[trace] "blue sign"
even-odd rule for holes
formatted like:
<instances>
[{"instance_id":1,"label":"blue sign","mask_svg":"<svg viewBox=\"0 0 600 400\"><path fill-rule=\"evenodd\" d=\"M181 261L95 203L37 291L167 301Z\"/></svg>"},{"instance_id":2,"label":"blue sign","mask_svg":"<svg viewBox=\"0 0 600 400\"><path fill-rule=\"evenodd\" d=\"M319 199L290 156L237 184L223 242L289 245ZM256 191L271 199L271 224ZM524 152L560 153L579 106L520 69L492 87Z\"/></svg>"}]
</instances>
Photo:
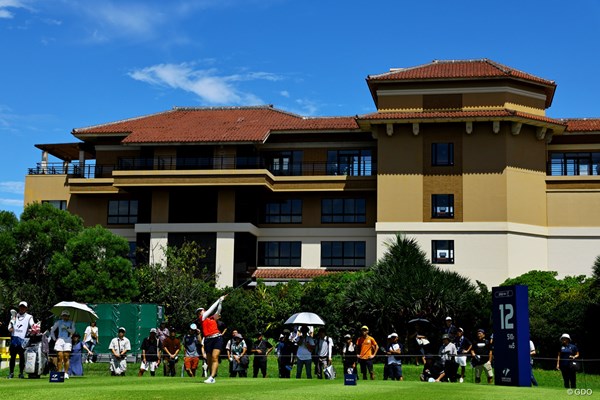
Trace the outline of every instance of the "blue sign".
<instances>
[{"instance_id":1,"label":"blue sign","mask_svg":"<svg viewBox=\"0 0 600 400\"><path fill-rule=\"evenodd\" d=\"M492 288L493 305L492 310L494 338L493 343L494 372L496 385L518 386L531 386L531 368L530 364L529 333L528 287L521 285L497 287Z\"/></svg>"}]
</instances>

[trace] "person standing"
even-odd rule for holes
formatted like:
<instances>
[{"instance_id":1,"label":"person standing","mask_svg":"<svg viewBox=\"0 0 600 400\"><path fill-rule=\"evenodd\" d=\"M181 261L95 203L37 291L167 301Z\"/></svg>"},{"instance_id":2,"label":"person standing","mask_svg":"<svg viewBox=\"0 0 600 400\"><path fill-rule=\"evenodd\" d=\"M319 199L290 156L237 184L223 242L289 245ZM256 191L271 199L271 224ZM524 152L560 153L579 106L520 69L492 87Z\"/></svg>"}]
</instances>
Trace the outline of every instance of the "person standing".
<instances>
[{"instance_id":1,"label":"person standing","mask_svg":"<svg viewBox=\"0 0 600 400\"><path fill-rule=\"evenodd\" d=\"M298 347L296 354L297 364L296 379L301 379L303 368L306 368L306 375L307 379L312 379L312 374L311 369L312 365L312 353L315 347L315 342L310 333L309 327L304 325L300 329L295 339Z\"/></svg>"},{"instance_id":2,"label":"person standing","mask_svg":"<svg viewBox=\"0 0 600 400\"><path fill-rule=\"evenodd\" d=\"M460 366L461 370L459 381L460 383L464 383L466 364L467 366L467 354L470 354L472 348L472 344L464 335L464 329L459 327L457 330L455 340L455 345L457 349L457 353L456 362Z\"/></svg>"},{"instance_id":3,"label":"person standing","mask_svg":"<svg viewBox=\"0 0 600 400\"><path fill-rule=\"evenodd\" d=\"M373 361L378 349L378 345L374 338L369 335L369 329L366 325L361 327L361 336L357 341L356 345L358 349L358 360L363 378L365 381L367 378L367 370L369 373L370 379L374 381L375 377L373 370Z\"/></svg>"},{"instance_id":4,"label":"person standing","mask_svg":"<svg viewBox=\"0 0 600 400\"><path fill-rule=\"evenodd\" d=\"M57 352L58 360L58 370L63 370L65 379L69 379L69 375L68 372L70 364L70 355L72 348L72 341L71 337L75 331L74 322L70 318L70 314L68 310L63 310L60 315L60 319L55 323L51 329L51 334L56 342L54 348ZM58 331L58 335L54 334Z\"/></svg>"},{"instance_id":5,"label":"person standing","mask_svg":"<svg viewBox=\"0 0 600 400\"><path fill-rule=\"evenodd\" d=\"M449 335L450 342L454 342L457 331L457 329L453 322L452 318L448 315L445 319L445 325L442 331L442 335L445 334Z\"/></svg>"},{"instance_id":6,"label":"person standing","mask_svg":"<svg viewBox=\"0 0 600 400\"><path fill-rule=\"evenodd\" d=\"M187 334L183 337L184 355L184 367L189 377L195 377L197 368L198 368L199 364L201 349L201 333L196 324L192 323Z\"/></svg>"},{"instance_id":7,"label":"person standing","mask_svg":"<svg viewBox=\"0 0 600 400\"><path fill-rule=\"evenodd\" d=\"M534 344L532 340L529 341L530 351L530 355L531 381L532 385L537 386L538 386L538 384L533 372L533 358L536 354L536 349Z\"/></svg>"},{"instance_id":8,"label":"person standing","mask_svg":"<svg viewBox=\"0 0 600 400\"><path fill-rule=\"evenodd\" d=\"M482 328L477 331L477 339L472 346L471 353L473 357L472 361L475 371L475 383L480 383L482 371L484 371L487 377L488 383L492 383L493 376L492 361L493 357L490 342L485 337L485 332Z\"/></svg>"},{"instance_id":9,"label":"person standing","mask_svg":"<svg viewBox=\"0 0 600 400\"><path fill-rule=\"evenodd\" d=\"M315 373L318 379L323 379L324 372L327 367L331 365L332 361L333 340L327 336L325 327L321 327L318 332L318 337L316 341L315 360Z\"/></svg>"},{"instance_id":10,"label":"person standing","mask_svg":"<svg viewBox=\"0 0 600 400\"><path fill-rule=\"evenodd\" d=\"M344 337L345 342L342 351L342 357L344 372L346 374L357 375L356 366L357 356L356 347L352 340L352 336L350 334L346 334Z\"/></svg>"},{"instance_id":11,"label":"person standing","mask_svg":"<svg viewBox=\"0 0 600 400\"><path fill-rule=\"evenodd\" d=\"M112 339L109 345L109 349L111 352L111 358L110 367L111 375L116 376L124 376L127 368L126 358L127 356L127 352L131 350L131 345L129 339L125 337L126 330L123 326L118 329L118 336Z\"/></svg>"},{"instance_id":12,"label":"person standing","mask_svg":"<svg viewBox=\"0 0 600 400\"><path fill-rule=\"evenodd\" d=\"M160 363L161 357L162 344L161 343L157 336L157 328L151 328L148 337L144 338L141 346L142 354L142 361L138 373L138 377L142 377L146 370L149 370L151 376L155 376L156 372L155 372Z\"/></svg>"},{"instance_id":13,"label":"person standing","mask_svg":"<svg viewBox=\"0 0 600 400\"><path fill-rule=\"evenodd\" d=\"M283 338L282 338L280 343L278 360L279 374L279 378L289 379L291 375L291 371L293 367L293 359L296 351L295 345L291 342L290 337L290 332L288 329L284 329L282 334Z\"/></svg>"},{"instance_id":14,"label":"person standing","mask_svg":"<svg viewBox=\"0 0 600 400\"><path fill-rule=\"evenodd\" d=\"M398 342L398 333L393 333L388 336L390 340L386 350L386 354L388 355L387 362L388 371L388 375L391 380L395 380L399 381L403 380L402 367L401 357L402 351L402 346Z\"/></svg>"},{"instance_id":15,"label":"person standing","mask_svg":"<svg viewBox=\"0 0 600 400\"><path fill-rule=\"evenodd\" d=\"M99 339L99 333L98 328L96 325L96 321L92 321L89 326L85 328L83 342L88 349L90 353L87 355L85 363L89 363L93 362L93 351L95 347L99 342L98 337Z\"/></svg>"},{"instance_id":16,"label":"person standing","mask_svg":"<svg viewBox=\"0 0 600 400\"><path fill-rule=\"evenodd\" d=\"M203 347L206 354L207 361L210 374L208 378L203 382L209 384L214 384L218 369L220 352L223 345L222 333L219 330L217 321L220 317L222 303L226 296L222 296L207 310L201 307L195 310L198 320L202 327L203 337Z\"/></svg>"},{"instance_id":17,"label":"person standing","mask_svg":"<svg viewBox=\"0 0 600 400\"><path fill-rule=\"evenodd\" d=\"M565 333L560 337L561 345L558 355L556 369L561 371L565 388L576 389L576 370L573 362L579 357L578 347L571 343L571 338L569 334Z\"/></svg>"},{"instance_id":18,"label":"person standing","mask_svg":"<svg viewBox=\"0 0 600 400\"><path fill-rule=\"evenodd\" d=\"M457 350L455 344L451 342L449 334L442 334L442 344L439 351L441 360L443 364L444 368L445 378L451 382L456 382L456 373L458 365L455 360L457 354Z\"/></svg>"},{"instance_id":19,"label":"person standing","mask_svg":"<svg viewBox=\"0 0 600 400\"><path fill-rule=\"evenodd\" d=\"M24 378L25 358L24 343L34 323L33 316L27 313L28 305L26 301L20 301L18 308L18 312L15 312L10 321L8 326L8 330L11 336L9 348L10 359L9 362L9 372L8 379L14 378L14 372L17 354L19 357L19 373L18 377L22 379Z\"/></svg>"},{"instance_id":20,"label":"person standing","mask_svg":"<svg viewBox=\"0 0 600 400\"><path fill-rule=\"evenodd\" d=\"M264 339L263 334L259 332L257 336L257 340L253 344L252 350L251 351L254 356L253 359L253 377L257 378L259 370L264 378L266 378L267 372L267 358L273 349L273 347L268 341Z\"/></svg>"},{"instance_id":21,"label":"person standing","mask_svg":"<svg viewBox=\"0 0 600 400\"><path fill-rule=\"evenodd\" d=\"M70 362L68 372L69 376L83 376L83 353L87 356L90 352L85 343L80 341L80 335L76 332L71 336L72 342L72 349L70 357Z\"/></svg>"},{"instance_id":22,"label":"person standing","mask_svg":"<svg viewBox=\"0 0 600 400\"><path fill-rule=\"evenodd\" d=\"M174 377L176 376L176 370L175 366L178 361L178 355L181 349L181 344L180 340L176 337L176 333L173 327L170 330L169 337L163 341L163 349L166 355L167 362L164 366L164 375ZM168 366L168 372L166 371Z\"/></svg>"},{"instance_id":23,"label":"person standing","mask_svg":"<svg viewBox=\"0 0 600 400\"><path fill-rule=\"evenodd\" d=\"M229 352L231 358L230 360L232 367L230 376L233 377L239 376L240 377L247 377L247 371L249 362L247 352L247 345L243 339L242 335L236 332L232 339L232 341Z\"/></svg>"}]
</instances>

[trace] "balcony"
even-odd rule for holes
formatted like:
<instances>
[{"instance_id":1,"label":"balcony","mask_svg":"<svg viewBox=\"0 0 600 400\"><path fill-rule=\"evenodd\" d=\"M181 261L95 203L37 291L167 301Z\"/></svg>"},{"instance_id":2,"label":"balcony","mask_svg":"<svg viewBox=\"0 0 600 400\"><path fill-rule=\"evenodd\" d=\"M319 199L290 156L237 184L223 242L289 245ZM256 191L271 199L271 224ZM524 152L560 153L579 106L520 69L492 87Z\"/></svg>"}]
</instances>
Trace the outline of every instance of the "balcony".
<instances>
[{"instance_id":1,"label":"balcony","mask_svg":"<svg viewBox=\"0 0 600 400\"><path fill-rule=\"evenodd\" d=\"M275 176L376 176L376 165L373 161L339 162L287 162L280 160L270 160L258 157L197 157L191 158L161 157L153 158L121 158L117 164L88 164L81 166L77 164L51 163L38 163L35 168L28 168L28 175L48 175L63 174L75 178L111 178L114 171L188 171L192 170L203 171L242 170L266 170Z\"/></svg>"}]
</instances>

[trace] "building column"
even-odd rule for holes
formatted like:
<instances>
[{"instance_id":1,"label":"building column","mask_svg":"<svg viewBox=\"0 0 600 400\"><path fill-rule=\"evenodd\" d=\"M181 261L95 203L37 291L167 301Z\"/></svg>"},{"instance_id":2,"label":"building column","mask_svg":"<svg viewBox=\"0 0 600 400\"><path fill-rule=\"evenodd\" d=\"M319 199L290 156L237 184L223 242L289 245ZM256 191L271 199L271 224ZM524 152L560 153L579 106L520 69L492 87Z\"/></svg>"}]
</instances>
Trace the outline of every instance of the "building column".
<instances>
[{"instance_id":1,"label":"building column","mask_svg":"<svg viewBox=\"0 0 600 400\"><path fill-rule=\"evenodd\" d=\"M229 287L233 286L234 280L234 258L235 236L235 232L217 232L216 243L216 258L215 262L216 278L216 286L219 288Z\"/></svg>"},{"instance_id":2,"label":"building column","mask_svg":"<svg viewBox=\"0 0 600 400\"><path fill-rule=\"evenodd\" d=\"M150 239L150 249L149 254L150 260L150 264L159 264L166 267L166 252L168 244L168 233L164 232L152 232Z\"/></svg>"}]
</instances>

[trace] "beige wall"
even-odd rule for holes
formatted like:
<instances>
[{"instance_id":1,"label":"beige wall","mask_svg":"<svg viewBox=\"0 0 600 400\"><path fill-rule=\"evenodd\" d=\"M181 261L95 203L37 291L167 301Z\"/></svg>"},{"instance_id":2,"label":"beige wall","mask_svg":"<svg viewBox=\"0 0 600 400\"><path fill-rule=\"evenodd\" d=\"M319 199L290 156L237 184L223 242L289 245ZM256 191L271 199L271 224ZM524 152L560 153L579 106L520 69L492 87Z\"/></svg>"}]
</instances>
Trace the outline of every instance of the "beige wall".
<instances>
[{"instance_id":1,"label":"beige wall","mask_svg":"<svg viewBox=\"0 0 600 400\"><path fill-rule=\"evenodd\" d=\"M552 191L547 193L548 221L548 226L553 227L600 227L600 190L594 191L573 191L565 190L563 191ZM600 256L600 244L597 251Z\"/></svg>"},{"instance_id":2,"label":"beige wall","mask_svg":"<svg viewBox=\"0 0 600 400\"><path fill-rule=\"evenodd\" d=\"M66 175L27 175L25 181L24 204L27 205L34 202L41 202L44 200L66 200L69 208L70 194Z\"/></svg>"}]
</instances>

